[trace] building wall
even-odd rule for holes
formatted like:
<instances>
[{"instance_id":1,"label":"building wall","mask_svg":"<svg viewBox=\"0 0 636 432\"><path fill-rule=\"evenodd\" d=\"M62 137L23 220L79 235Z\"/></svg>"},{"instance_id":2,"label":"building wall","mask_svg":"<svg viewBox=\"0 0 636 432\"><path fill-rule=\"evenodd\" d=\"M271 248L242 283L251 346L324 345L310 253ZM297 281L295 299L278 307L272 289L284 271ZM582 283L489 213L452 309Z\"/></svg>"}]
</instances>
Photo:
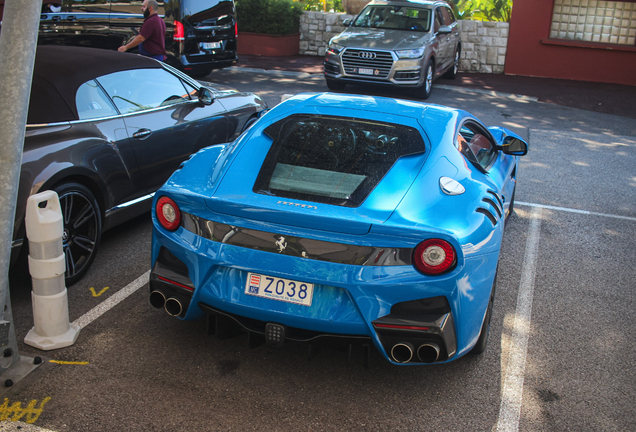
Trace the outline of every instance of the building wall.
<instances>
[{"instance_id":1,"label":"building wall","mask_svg":"<svg viewBox=\"0 0 636 432\"><path fill-rule=\"evenodd\" d=\"M460 20L459 24L462 32L462 49L460 67L460 71L465 72L494 73L499 74L503 73L506 59L509 29L509 23L493 22L467 21ZM328 43L331 38L340 34L345 28L341 23L348 18L352 18L356 16L339 13L312 12L304 12L300 19L300 55L309 55L324 56Z\"/></svg>"},{"instance_id":2,"label":"building wall","mask_svg":"<svg viewBox=\"0 0 636 432\"><path fill-rule=\"evenodd\" d=\"M508 74L578 80L587 81L636 85L636 46L558 39L550 39L555 0L515 0L510 25L510 32L508 44L508 54L506 59L504 72ZM584 3L590 6L601 3L605 6L615 7L616 2L604 2L589 0Z\"/></svg>"}]
</instances>

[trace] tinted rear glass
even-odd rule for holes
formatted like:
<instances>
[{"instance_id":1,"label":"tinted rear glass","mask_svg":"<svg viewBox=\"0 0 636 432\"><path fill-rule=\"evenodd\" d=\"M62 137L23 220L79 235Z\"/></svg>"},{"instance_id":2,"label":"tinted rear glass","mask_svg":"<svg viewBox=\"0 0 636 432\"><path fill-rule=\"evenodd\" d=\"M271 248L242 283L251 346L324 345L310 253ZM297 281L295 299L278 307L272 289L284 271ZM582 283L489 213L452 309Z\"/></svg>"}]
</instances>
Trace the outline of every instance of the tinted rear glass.
<instances>
[{"instance_id":1,"label":"tinted rear glass","mask_svg":"<svg viewBox=\"0 0 636 432\"><path fill-rule=\"evenodd\" d=\"M265 132L273 142L255 183L254 192L294 199L354 207L361 204L400 157L423 152L425 147L422 137L416 129L401 125L349 118L324 116L292 115L268 127Z\"/></svg>"},{"instance_id":2,"label":"tinted rear glass","mask_svg":"<svg viewBox=\"0 0 636 432\"><path fill-rule=\"evenodd\" d=\"M207 22L211 25L221 25L231 23L234 12L234 4L232 0L182 0L182 17L192 24Z\"/></svg>"}]
</instances>

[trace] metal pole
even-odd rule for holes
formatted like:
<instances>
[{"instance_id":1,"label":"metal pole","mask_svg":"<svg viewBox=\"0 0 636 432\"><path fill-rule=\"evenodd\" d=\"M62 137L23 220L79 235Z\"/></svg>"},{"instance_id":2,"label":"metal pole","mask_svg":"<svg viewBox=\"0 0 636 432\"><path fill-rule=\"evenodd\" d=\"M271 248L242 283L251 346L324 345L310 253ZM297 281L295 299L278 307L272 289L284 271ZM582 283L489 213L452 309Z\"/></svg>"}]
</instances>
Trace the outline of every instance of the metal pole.
<instances>
[{"instance_id":1,"label":"metal pole","mask_svg":"<svg viewBox=\"0 0 636 432\"><path fill-rule=\"evenodd\" d=\"M39 23L42 4L42 0L5 0L4 10L0 35L0 127L0 316L0 375L20 360L12 319L8 277L17 195L20 174L24 139Z\"/></svg>"}]
</instances>

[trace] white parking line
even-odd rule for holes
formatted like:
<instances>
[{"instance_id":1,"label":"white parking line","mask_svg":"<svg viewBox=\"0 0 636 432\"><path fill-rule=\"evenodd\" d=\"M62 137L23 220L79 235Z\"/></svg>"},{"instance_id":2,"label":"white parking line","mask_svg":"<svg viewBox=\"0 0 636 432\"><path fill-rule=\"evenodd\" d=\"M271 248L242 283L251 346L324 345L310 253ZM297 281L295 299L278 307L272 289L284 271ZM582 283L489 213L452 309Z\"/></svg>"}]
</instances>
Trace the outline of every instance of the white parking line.
<instances>
[{"instance_id":1,"label":"white parking line","mask_svg":"<svg viewBox=\"0 0 636 432\"><path fill-rule=\"evenodd\" d=\"M532 207L538 208L542 208L559 211L589 215L599 216L604 217L627 220L636 222L636 217L633 217L617 215L601 213L582 210L561 207L555 206L530 203L515 201L515 205L527 206Z\"/></svg>"},{"instance_id":2,"label":"white parking line","mask_svg":"<svg viewBox=\"0 0 636 432\"><path fill-rule=\"evenodd\" d=\"M518 431L522 399L527 350L530 331L532 306L537 262L540 232L542 207L534 207L531 213L530 229L527 240L520 286L518 294L516 310L513 319L512 333L510 337L509 356L502 380L503 385L500 409L497 427L497 431L506 432Z\"/></svg>"},{"instance_id":3,"label":"white parking line","mask_svg":"<svg viewBox=\"0 0 636 432\"><path fill-rule=\"evenodd\" d=\"M114 294L110 297L73 322L73 324L79 325L81 329L85 327L89 324L122 301L135 292L149 281L150 270L149 270L128 285Z\"/></svg>"}]
</instances>

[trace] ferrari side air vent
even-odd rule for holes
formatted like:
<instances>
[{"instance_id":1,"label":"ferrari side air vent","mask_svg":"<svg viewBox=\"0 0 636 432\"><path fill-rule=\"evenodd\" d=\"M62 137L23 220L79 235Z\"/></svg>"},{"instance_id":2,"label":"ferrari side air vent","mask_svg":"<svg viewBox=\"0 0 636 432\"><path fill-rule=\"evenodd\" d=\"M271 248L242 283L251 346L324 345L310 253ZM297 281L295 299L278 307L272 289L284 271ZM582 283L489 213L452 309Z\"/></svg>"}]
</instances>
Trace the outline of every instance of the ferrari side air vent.
<instances>
[{"instance_id":1,"label":"ferrari side air vent","mask_svg":"<svg viewBox=\"0 0 636 432\"><path fill-rule=\"evenodd\" d=\"M497 224L497 220L493 214L488 210L480 207L476 209L476 212L484 214L488 219L492 222L493 226Z\"/></svg>"},{"instance_id":2,"label":"ferrari side air vent","mask_svg":"<svg viewBox=\"0 0 636 432\"><path fill-rule=\"evenodd\" d=\"M503 203L501 197L495 192L491 190L487 190L488 194L490 194L495 199L499 206L499 208L502 212L503 210Z\"/></svg>"},{"instance_id":3,"label":"ferrari side air vent","mask_svg":"<svg viewBox=\"0 0 636 432\"><path fill-rule=\"evenodd\" d=\"M500 218L502 216L502 212L499 207L495 202L495 201L487 197L482 199L482 202L484 202L491 205L494 208Z\"/></svg>"}]
</instances>

